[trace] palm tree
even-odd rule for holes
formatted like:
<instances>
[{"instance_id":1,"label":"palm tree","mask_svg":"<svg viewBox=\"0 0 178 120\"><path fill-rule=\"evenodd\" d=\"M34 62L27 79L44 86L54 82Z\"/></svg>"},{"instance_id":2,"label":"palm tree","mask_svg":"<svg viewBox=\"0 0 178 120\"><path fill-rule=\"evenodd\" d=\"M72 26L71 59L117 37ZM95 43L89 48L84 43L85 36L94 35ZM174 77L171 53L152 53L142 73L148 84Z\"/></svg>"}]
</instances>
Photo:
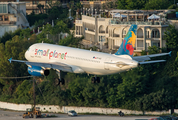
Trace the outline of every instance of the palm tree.
<instances>
[{"instance_id":1,"label":"palm tree","mask_svg":"<svg viewBox=\"0 0 178 120\"><path fill-rule=\"evenodd\" d=\"M44 5L38 4L37 6L40 11L40 13L43 13L44 11Z\"/></svg>"}]
</instances>

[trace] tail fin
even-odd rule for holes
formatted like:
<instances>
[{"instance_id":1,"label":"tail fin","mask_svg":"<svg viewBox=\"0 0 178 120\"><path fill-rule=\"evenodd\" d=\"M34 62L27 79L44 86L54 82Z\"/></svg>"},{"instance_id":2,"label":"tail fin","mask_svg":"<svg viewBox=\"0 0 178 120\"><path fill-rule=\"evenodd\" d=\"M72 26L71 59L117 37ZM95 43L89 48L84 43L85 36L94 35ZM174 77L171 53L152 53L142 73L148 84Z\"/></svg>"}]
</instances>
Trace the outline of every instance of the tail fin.
<instances>
[{"instance_id":1,"label":"tail fin","mask_svg":"<svg viewBox=\"0 0 178 120\"><path fill-rule=\"evenodd\" d=\"M138 25L131 25L131 26L121 45L120 46L120 47L116 53L114 54L117 55L128 55L132 57L133 57L133 53L136 41L137 26Z\"/></svg>"}]
</instances>

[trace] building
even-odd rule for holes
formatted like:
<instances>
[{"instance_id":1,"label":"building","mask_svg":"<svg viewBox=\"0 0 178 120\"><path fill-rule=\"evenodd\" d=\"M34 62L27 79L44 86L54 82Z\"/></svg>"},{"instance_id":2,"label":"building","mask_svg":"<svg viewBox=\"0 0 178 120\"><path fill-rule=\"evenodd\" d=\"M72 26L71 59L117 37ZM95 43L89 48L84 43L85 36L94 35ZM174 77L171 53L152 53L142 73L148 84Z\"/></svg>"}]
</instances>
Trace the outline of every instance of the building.
<instances>
[{"instance_id":1,"label":"building","mask_svg":"<svg viewBox=\"0 0 178 120\"><path fill-rule=\"evenodd\" d=\"M93 16L95 17L92 17L92 15L86 16L88 15L82 15L82 19L80 20L76 20L75 25L75 36L78 37L84 36L84 41L90 45L90 44L95 45L99 44L103 45L107 45L109 50L114 50L118 49L127 33L128 29L129 29L131 24L136 24L138 25L137 34L137 38L134 51L135 53L140 52L143 50L148 50L148 47L154 45L160 48L166 47L166 42L164 39L164 33L169 25L169 22L165 20L166 19L162 16L158 21L158 19L154 19L150 20L147 19L150 15L155 14L161 13L163 11L156 11L158 12L152 11L132 10L111 10L113 11L109 11L110 17L108 18L103 18L101 17L103 13L97 14L96 12ZM118 13L123 16L121 17L117 17L113 16L117 13Z\"/></svg>"},{"instance_id":2,"label":"building","mask_svg":"<svg viewBox=\"0 0 178 120\"><path fill-rule=\"evenodd\" d=\"M50 0L1 0L1 2L26 2L26 12L27 14L31 14L33 10L35 14L36 12L36 14L40 13L40 11L38 7L37 8L38 4L44 5L43 10L45 13L49 7L48 3L49 3ZM52 0L53 3L57 1L59 1L60 2L62 6L66 7L67 6L67 2L68 3L72 0ZM76 1L78 0L73 0Z\"/></svg>"},{"instance_id":3,"label":"building","mask_svg":"<svg viewBox=\"0 0 178 120\"><path fill-rule=\"evenodd\" d=\"M110 2L115 2L118 0L80 0L80 3L84 6L89 6L94 8L95 4L98 8L99 5L102 9L102 4L104 4Z\"/></svg>"},{"instance_id":4,"label":"building","mask_svg":"<svg viewBox=\"0 0 178 120\"><path fill-rule=\"evenodd\" d=\"M26 3L24 2L0 2L0 38L3 34L4 35L5 32L12 31L12 32L19 28L24 28L29 27L29 25L28 21L26 17Z\"/></svg>"}]
</instances>

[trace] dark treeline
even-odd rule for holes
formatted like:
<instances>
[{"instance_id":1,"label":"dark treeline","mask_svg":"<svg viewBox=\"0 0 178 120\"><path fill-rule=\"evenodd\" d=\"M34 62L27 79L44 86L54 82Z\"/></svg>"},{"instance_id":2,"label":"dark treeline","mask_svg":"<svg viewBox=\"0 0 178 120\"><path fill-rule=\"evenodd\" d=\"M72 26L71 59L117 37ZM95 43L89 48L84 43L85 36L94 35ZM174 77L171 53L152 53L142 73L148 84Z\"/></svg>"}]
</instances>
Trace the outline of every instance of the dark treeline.
<instances>
[{"instance_id":1,"label":"dark treeline","mask_svg":"<svg viewBox=\"0 0 178 120\"><path fill-rule=\"evenodd\" d=\"M143 9L141 10L152 10L167 9L174 9L176 8L176 4L178 1L178 0L118 0L117 3L117 8L120 9L127 9L131 10L135 9L139 10Z\"/></svg>"}]
</instances>

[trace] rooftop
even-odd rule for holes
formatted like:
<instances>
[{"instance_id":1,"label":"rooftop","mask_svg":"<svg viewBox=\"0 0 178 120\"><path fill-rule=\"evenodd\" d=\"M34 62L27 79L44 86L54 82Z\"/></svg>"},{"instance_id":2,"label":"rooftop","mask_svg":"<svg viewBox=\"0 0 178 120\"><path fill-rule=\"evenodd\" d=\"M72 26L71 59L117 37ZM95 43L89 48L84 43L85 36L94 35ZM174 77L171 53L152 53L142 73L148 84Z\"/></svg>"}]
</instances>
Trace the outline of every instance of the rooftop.
<instances>
[{"instance_id":1,"label":"rooftop","mask_svg":"<svg viewBox=\"0 0 178 120\"><path fill-rule=\"evenodd\" d=\"M26 4L28 2L0 2L0 4Z\"/></svg>"}]
</instances>

